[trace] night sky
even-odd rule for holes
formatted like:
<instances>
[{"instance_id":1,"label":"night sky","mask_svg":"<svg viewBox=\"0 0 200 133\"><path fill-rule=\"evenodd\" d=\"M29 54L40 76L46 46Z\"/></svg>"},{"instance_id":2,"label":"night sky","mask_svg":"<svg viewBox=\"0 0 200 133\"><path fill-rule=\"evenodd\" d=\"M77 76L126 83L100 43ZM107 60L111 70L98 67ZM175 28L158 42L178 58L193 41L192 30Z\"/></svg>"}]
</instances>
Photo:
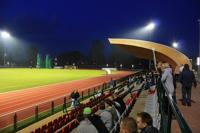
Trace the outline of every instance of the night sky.
<instances>
[{"instance_id":1,"label":"night sky","mask_svg":"<svg viewBox=\"0 0 200 133\"><path fill-rule=\"evenodd\" d=\"M105 50L108 54L110 48L108 40L109 37L132 38L148 40L154 41L159 43L163 43L170 46L175 39L179 44L179 50L191 58L198 56L198 51L199 29L198 20L200 17L200 0L120 0L122 1L116 0L0 0L0 29L6 29L16 38L24 42L22 45L36 45L41 53L48 53L52 55L57 55L62 52L78 50L86 54L88 53L94 40L101 40L105 46ZM154 32L148 36L136 36L132 33L139 28L143 27L152 20L157 22L157 26Z\"/></svg>"}]
</instances>

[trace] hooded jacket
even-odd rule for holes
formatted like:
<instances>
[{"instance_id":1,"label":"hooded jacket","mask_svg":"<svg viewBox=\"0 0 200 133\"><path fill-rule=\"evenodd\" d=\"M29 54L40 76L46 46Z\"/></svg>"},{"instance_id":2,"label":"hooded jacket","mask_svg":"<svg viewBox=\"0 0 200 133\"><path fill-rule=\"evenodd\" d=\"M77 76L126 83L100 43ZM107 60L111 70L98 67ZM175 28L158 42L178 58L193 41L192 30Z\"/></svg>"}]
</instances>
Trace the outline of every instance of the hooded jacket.
<instances>
[{"instance_id":1,"label":"hooded jacket","mask_svg":"<svg viewBox=\"0 0 200 133\"><path fill-rule=\"evenodd\" d=\"M174 94L174 86L173 82L172 69L170 68L165 68L162 74L161 82L162 81L163 82L167 89L169 93L169 95L173 96Z\"/></svg>"}]
</instances>

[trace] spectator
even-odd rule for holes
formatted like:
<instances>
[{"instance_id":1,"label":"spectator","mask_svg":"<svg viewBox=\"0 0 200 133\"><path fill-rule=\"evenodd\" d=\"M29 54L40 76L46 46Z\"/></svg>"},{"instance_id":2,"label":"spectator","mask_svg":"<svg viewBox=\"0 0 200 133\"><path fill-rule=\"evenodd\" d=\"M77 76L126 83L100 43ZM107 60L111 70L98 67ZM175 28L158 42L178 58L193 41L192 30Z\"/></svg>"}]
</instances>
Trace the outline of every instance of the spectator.
<instances>
[{"instance_id":1,"label":"spectator","mask_svg":"<svg viewBox=\"0 0 200 133\"><path fill-rule=\"evenodd\" d=\"M141 132L139 133L159 133L158 129L154 127L153 126L153 121L151 116L149 116L151 115L145 112L141 112L137 114L136 119L137 126L140 131L141 129Z\"/></svg>"},{"instance_id":2,"label":"spectator","mask_svg":"<svg viewBox=\"0 0 200 133\"><path fill-rule=\"evenodd\" d=\"M137 125L135 120L131 117L127 117L127 118L122 119L120 123L120 133L138 133L137 130Z\"/></svg>"},{"instance_id":3,"label":"spectator","mask_svg":"<svg viewBox=\"0 0 200 133\"><path fill-rule=\"evenodd\" d=\"M126 106L122 98L123 97L118 96L120 95L113 94L112 97L113 95L113 101L115 102L115 106L118 111L119 111L120 115L125 111L126 107Z\"/></svg>"},{"instance_id":4,"label":"spectator","mask_svg":"<svg viewBox=\"0 0 200 133\"><path fill-rule=\"evenodd\" d=\"M67 107L66 103L63 103L63 113L66 113L67 111Z\"/></svg>"},{"instance_id":5,"label":"spectator","mask_svg":"<svg viewBox=\"0 0 200 133\"><path fill-rule=\"evenodd\" d=\"M113 86L114 87L116 87L117 83L116 79L115 81L114 79Z\"/></svg>"},{"instance_id":6,"label":"spectator","mask_svg":"<svg viewBox=\"0 0 200 133\"><path fill-rule=\"evenodd\" d=\"M189 71L189 66L190 65L186 64L185 63L184 68L180 75L180 81L182 85L182 104L185 106L187 102L188 107L189 106L191 106L191 92L192 84L193 82L195 88L197 85L196 80L194 74L190 69Z\"/></svg>"},{"instance_id":7,"label":"spectator","mask_svg":"<svg viewBox=\"0 0 200 133\"><path fill-rule=\"evenodd\" d=\"M99 106L100 111L99 109L101 119L105 125L108 131L110 131L112 129L113 125L113 121L111 112L107 109L106 110L104 101L102 101Z\"/></svg>"},{"instance_id":8,"label":"spectator","mask_svg":"<svg viewBox=\"0 0 200 133\"><path fill-rule=\"evenodd\" d=\"M173 79L174 91L174 95L171 97L174 99L175 103L177 103L176 96L176 92L177 84L176 86L177 79L175 73L173 73L174 71L172 73ZM171 66L169 67L173 68ZM173 70L174 69L172 69L172 70Z\"/></svg>"},{"instance_id":9,"label":"spectator","mask_svg":"<svg viewBox=\"0 0 200 133\"><path fill-rule=\"evenodd\" d=\"M127 88L128 93L131 93L132 89L130 85L128 83ZM133 87L134 89L134 86Z\"/></svg>"},{"instance_id":10,"label":"spectator","mask_svg":"<svg viewBox=\"0 0 200 133\"><path fill-rule=\"evenodd\" d=\"M77 128L77 133L98 133L98 131L95 127L90 121L87 117L83 117L89 115L91 112L90 108L89 110L88 110L84 112L86 114L83 115L82 113L77 116L77 120L79 121L79 126Z\"/></svg>"},{"instance_id":11,"label":"spectator","mask_svg":"<svg viewBox=\"0 0 200 133\"><path fill-rule=\"evenodd\" d=\"M173 81L172 70L169 65L168 63L163 63L162 66L162 71L163 71L162 75L161 80L165 86L169 93L169 96L172 96L170 97L174 96L174 85Z\"/></svg>"},{"instance_id":12,"label":"spectator","mask_svg":"<svg viewBox=\"0 0 200 133\"><path fill-rule=\"evenodd\" d=\"M72 101L71 107L76 108L79 104L78 97L79 99L80 95L78 91L76 90L75 90L71 93L71 97Z\"/></svg>"},{"instance_id":13,"label":"spectator","mask_svg":"<svg viewBox=\"0 0 200 133\"><path fill-rule=\"evenodd\" d=\"M132 78L130 76L128 79L128 85L130 86L132 82Z\"/></svg>"},{"instance_id":14,"label":"spectator","mask_svg":"<svg viewBox=\"0 0 200 133\"><path fill-rule=\"evenodd\" d=\"M101 96L102 95L104 95L104 90L103 89L105 88L101 87L101 90L100 88L94 96L94 98L97 98Z\"/></svg>"},{"instance_id":15,"label":"spectator","mask_svg":"<svg viewBox=\"0 0 200 133\"><path fill-rule=\"evenodd\" d=\"M112 100L108 99L106 99L106 102L110 108L110 111L112 115L112 119L114 120L112 120L115 124L117 122L120 117L120 114L114 105L114 102ZM120 105L119 104L119 106L120 106Z\"/></svg>"},{"instance_id":16,"label":"spectator","mask_svg":"<svg viewBox=\"0 0 200 133\"><path fill-rule=\"evenodd\" d=\"M184 68L184 65L182 64L179 69L180 74L183 70Z\"/></svg>"},{"instance_id":17,"label":"spectator","mask_svg":"<svg viewBox=\"0 0 200 133\"><path fill-rule=\"evenodd\" d=\"M97 115L92 113L92 109L89 107L85 107L83 111L84 118L88 119L94 126L96 128L97 132L102 133L108 133L108 131L105 125L101 119L101 117ZM94 133L92 132L87 132L90 133Z\"/></svg>"},{"instance_id":18,"label":"spectator","mask_svg":"<svg viewBox=\"0 0 200 133\"><path fill-rule=\"evenodd\" d=\"M114 87L114 82L112 78L111 79L109 83L111 89L112 88Z\"/></svg>"}]
</instances>

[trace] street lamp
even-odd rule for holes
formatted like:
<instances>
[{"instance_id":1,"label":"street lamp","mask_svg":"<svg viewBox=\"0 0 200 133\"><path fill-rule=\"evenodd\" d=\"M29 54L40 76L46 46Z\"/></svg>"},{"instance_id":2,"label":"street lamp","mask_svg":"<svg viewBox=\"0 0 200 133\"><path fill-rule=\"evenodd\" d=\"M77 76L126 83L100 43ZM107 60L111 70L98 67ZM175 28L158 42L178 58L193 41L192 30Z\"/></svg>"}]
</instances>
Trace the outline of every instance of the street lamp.
<instances>
[{"instance_id":1,"label":"street lamp","mask_svg":"<svg viewBox=\"0 0 200 133\"><path fill-rule=\"evenodd\" d=\"M199 53L197 59L198 73L198 81L200 78L200 19L198 19L199 25Z\"/></svg>"},{"instance_id":2,"label":"street lamp","mask_svg":"<svg viewBox=\"0 0 200 133\"><path fill-rule=\"evenodd\" d=\"M0 35L2 39L7 39L11 37L10 33L6 31L0 31ZM7 57L6 51L6 47L4 45L4 56L3 54L4 58L4 67L6 63L6 55Z\"/></svg>"}]
</instances>

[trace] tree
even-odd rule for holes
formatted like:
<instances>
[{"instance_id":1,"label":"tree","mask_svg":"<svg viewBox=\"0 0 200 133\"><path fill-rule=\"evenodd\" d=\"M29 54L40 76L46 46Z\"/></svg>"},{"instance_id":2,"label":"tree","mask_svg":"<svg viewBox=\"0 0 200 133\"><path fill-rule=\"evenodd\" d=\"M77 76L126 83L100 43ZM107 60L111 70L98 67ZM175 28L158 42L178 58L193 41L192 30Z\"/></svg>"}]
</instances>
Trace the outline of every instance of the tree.
<instances>
[{"instance_id":1,"label":"tree","mask_svg":"<svg viewBox=\"0 0 200 133\"><path fill-rule=\"evenodd\" d=\"M35 68L37 60L38 49L35 47L31 45L29 47L28 45L27 52L27 57L28 65L33 67L34 66Z\"/></svg>"},{"instance_id":2,"label":"tree","mask_svg":"<svg viewBox=\"0 0 200 133\"><path fill-rule=\"evenodd\" d=\"M90 53L90 59L92 63L93 64L97 65L101 65L105 64L105 58L104 51L104 47L101 41L97 40L93 42L92 47Z\"/></svg>"},{"instance_id":3,"label":"tree","mask_svg":"<svg viewBox=\"0 0 200 133\"><path fill-rule=\"evenodd\" d=\"M78 51L74 51L72 52L64 53L60 54L57 58L59 67L60 66L69 65L73 65L74 62L76 66L77 64L78 66L86 64L88 61L86 57L84 56L86 55L84 55Z\"/></svg>"},{"instance_id":4,"label":"tree","mask_svg":"<svg viewBox=\"0 0 200 133\"><path fill-rule=\"evenodd\" d=\"M109 64L114 67L119 67L120 65L121 64L127 68L128 68L132 67L132 63L133 65L137 64L137 60L132 54L127 52L127 51L124 50L119 47L113 45L111 46L111 50L110 54L111 52L109 59Z\"/></svg>"}]
</instances>

